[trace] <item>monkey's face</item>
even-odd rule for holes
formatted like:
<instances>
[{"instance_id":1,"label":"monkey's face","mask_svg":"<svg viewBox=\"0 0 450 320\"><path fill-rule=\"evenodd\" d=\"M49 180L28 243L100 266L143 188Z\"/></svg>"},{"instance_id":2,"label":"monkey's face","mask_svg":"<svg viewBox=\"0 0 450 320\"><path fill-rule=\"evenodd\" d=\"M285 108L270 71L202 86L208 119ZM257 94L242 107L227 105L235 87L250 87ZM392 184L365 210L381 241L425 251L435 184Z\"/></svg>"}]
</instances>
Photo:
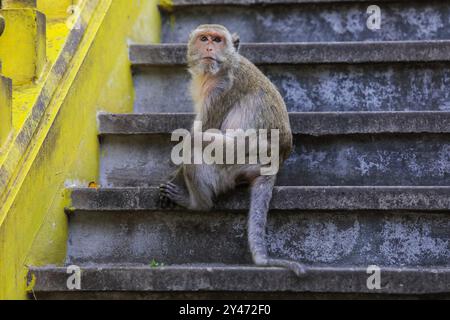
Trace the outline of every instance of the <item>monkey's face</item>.
<instances>
[{"instance_id":1,"label":"monkey's face","mask_svg":"<svg viewBox=\"0 0 450 320\"><path fill-rule=\"evenodd\" d=\"M220 28L209 27L207 28L198 28L192 33L188 48L188 62L191 71L198 74L201 73L206 74L204 73L216 74L223 68L228 66L231 59L236 52L231 39L229 32Z\"/></svg>"}]
</instances>

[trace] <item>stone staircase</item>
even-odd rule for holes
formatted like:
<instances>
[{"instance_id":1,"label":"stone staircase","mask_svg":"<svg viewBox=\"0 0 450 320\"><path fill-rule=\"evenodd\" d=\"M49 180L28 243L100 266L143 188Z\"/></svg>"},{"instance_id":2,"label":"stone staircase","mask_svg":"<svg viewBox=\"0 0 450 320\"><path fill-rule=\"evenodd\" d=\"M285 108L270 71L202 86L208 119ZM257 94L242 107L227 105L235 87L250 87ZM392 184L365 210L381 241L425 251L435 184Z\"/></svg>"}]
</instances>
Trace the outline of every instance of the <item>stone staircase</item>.
<instances>
[{"instance_id":1,"label":"stone staircase","mask_svg":"<svg viewBox=\"0 0 450 320\"><path fill-rule=\"evenodd\" d=\"M209 298L449 297L450 288L450 40L450 3L446 1L378 1L382 11L382 29L373 32L366 27L368 1L290 0L177 0L172 8L163 8L162 45L132 45L130 52L136 95L135 114L98 114L101 151L100 188L79 188L72 190L72 206L67 209L70 229L66 264L81 266L81 290L69 290L66 285L69 275L65 267L34 267L29 270L34 283L33 295L37 298ZM268 238L270 255L302 261L312 269L301 279L284 269L253 267L248 249L245 224L249 198L246 190L239 190L220 199L212 212L187 212L181 209L162 210L157 206L158 186L174 167L170 160L170 133L176 128L189 128L193 118L187 87L189 77L185 65L185 45L189 32L199 24L212 22L226 25L231 31L240 33L243 44L241 52L260 67L278 87L287 104L294 135L295 149L280 173L269 216ZM367 286L369 264L381 267L381 289L372 289Z\"/></svg>"}]
</instances>

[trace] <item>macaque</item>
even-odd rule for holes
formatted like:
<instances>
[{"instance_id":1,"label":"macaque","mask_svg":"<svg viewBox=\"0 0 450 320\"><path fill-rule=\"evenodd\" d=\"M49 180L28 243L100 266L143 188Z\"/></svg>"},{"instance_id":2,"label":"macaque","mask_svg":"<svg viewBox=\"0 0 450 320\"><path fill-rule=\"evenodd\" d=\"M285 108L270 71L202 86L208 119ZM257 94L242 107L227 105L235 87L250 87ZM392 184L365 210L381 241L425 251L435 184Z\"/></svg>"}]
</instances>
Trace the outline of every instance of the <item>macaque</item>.
<instances>
[{"instance_id":1,"label":"macaque","mask_svg":"<svg viewBox=\"0 0 450 320\"><path fill-rule=\"evenodd\" d=\"M287 110L282 97L270 80L252 63L238 53L239 37L235 34L231 35L227 29L220 25L201 25L191 33L188 46L187 58L189 71L192 77L191 92L196 114L196 123L201 123L203 130L215 132L206 134L209 141L215 140L227 146L236 142L235 137L228 135L227 129L240 129L244 131L251 129L272 131L276 129L278 136L277 145L273 145L271 138L267 143L272 154L281 165L288 157L292 149L293 140ZM176 205L192 210L209 210L213 208L214 200L217 196L244 184L250 186L251 196L248 218L248 243L255 264L259 266L279 266L288 268L298 275L305 273L305 267L296 261L268 258L266 239L266 226L268 212L277 173L263 174L263 166L260 162L241 164L208 164L185 163L181 164L168 182L160 186L160 201L162 207L172 207Z\"/></svg>"}]
</instances>

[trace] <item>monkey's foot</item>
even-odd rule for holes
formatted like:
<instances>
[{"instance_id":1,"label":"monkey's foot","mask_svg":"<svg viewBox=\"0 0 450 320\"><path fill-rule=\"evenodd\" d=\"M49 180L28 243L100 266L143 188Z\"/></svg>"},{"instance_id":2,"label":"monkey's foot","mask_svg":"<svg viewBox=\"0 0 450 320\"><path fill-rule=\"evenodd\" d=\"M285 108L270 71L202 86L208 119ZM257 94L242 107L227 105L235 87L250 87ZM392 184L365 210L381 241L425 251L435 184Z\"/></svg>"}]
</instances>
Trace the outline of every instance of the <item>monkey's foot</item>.
<instances>
[{"instance_id":1,"label":"monkey's foot","mask_svg":"<svg viewBox=\"0 0 450 320\"><path fill-rule=\"evenodd\" d=\"M159 189L160 193L159 196L160 206L163 208L173 208L178 205L184 207L188 207L189 203L189 196L180 188L176 185L170 182L160 185Z\"/></svg>"}]
</instances>

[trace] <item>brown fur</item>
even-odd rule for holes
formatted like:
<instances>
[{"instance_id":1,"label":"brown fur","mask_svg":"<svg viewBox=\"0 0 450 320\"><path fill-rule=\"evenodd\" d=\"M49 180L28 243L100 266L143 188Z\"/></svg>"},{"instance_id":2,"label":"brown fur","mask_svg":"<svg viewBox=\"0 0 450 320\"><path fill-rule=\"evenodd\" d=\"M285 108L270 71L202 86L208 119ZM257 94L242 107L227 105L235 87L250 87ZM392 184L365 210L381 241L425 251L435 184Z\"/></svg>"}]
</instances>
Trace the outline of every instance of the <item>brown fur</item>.
<instances>
[{"instance_id":1,"label":"brown fur","mask_svg":"<svg viewBox=\"0 0 450 320\"><path fill-rule=\"evenodd\" d=\"M292 135L285 103L276 88L264 74L253 64L237 52L239 41L237 36L232 36L224 26L204 25L193 31L190 37L188 48L188 59L189 71L192 75L191 92L197 114L196 120L202 121L204 131L217 128L224 135L227 129L278 129L280 134L279 148L281 164L289 155L292 149ZM199 165L182 165L177 172L174 179L161 186L161 199L163 206L178 205L195 210L208 210L212 208L215 197L234 188L243 183L250 183L252 196L248 222L249 244L256 265L284 266L299 274L304 273L304 268L297 262L268 258L265 237L265 230L268 211L276 176L260 176L261 165L209 165L201 164ZM222 41L215 41L219 36Z\"/></svg>"}]
</instances>

